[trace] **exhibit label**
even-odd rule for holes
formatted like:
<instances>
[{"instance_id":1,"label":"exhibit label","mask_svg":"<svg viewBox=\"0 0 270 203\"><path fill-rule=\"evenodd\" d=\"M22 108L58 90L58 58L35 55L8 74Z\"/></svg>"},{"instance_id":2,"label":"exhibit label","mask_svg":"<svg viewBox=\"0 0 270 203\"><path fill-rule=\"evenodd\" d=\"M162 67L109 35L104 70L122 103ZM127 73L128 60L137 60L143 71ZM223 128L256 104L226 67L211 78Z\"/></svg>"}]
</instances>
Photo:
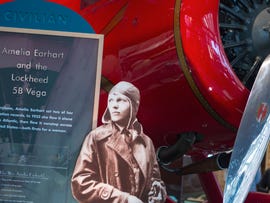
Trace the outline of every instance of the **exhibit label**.
<instances>
[{"instance_id":1,"label":"exhibit label","mask_svg":"<svg viewBox=\"0 0 270 203\"><path fill-rule=\"evenodd\" d=\"M27 29L0 27L0 150L0 202L35 203L66 203L75 202L70 191L70 179L81 144L86 134L92 129L96 127L101 73L101 66L103 42L103 36L95 34Z\"/></svg>"}]
</instances>

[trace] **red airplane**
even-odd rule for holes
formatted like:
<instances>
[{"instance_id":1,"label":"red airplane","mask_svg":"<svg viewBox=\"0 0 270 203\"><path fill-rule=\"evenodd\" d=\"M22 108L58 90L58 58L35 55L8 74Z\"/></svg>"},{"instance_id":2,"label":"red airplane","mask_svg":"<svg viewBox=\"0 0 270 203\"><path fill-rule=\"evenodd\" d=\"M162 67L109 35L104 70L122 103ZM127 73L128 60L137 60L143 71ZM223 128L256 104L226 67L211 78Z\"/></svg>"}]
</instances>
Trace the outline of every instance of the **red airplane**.
<instances>
[{"instance_id":1,"label":"red airplane","mask_svg":"<svg viewBox=\"0 0 270 203\"><path fill-rule=\"evenodd\" d=\"M219 1L207 0L198 1L194 0L142 0L138 1L118 0L50 0L65 6L81 15L92 27L96 33L104 35L104 49L102 67L102 79L99 108L99 120L106 107L108 90L115 84L121 80L130 81L140 89L142 97L138 117L146 132L152 139L157 149L161 150L160 156L166 178L179 180L179 175L197 173L209 203L219 203L223 202L222 191L212 171L222 169L215 165L211 167L212 160L222 157L220 163L225 162L225 169L229 158L228 151L232 150L237 132L250 91L260 65L269 51L269 27L270 14L266 11L270 3L266 0L223 0ZM270 196L262 193L250 192L245 203L266 202L270 201ZM185 154L190 155L193 161L192 165L183 168L181 164L172 168L166 164L181 158ZM167 203L176 202L168 196ZM169 148L169 152L161 151ZM208 155L216 155L209 159ZM261 32L254 32L255 28Z\"/></svg>"},{"instance_id":2,"label":"red airplane","mask_svg":"<svg viewBox=\"0 0 270 203\"><path fill-rule=\"evenodd\" d=\"M231 0L213 1L207 0L199 1L182 0L170 1L166 0L158 1L149 0L143 1L137 1L117 0L113 1L99 0L70 1L66 0L53 0L78 12L91 25L95 32L105 36L102 69L102 79L99 111L101 116L106 106L108 89L114 84L121 80L131 81L141 90L142 99L138 117L157 148L162 149L168 147L174 152L159 155L169 162L179 158L185 154L191 155L194 164L189 167L182 168L182 173L198 173L203 188L209 202L216 203L222 202L222 192L212 172L216 168L211 168L206 157L211 154L219 155L232 149L248 96L260 65L269 51L269 13L264 11L269 7L268 1L246 0L235 1ZM246 202L266 202L270 200L267 195L260 193L249 193ZM175 178L176 174L165 172L168 179ZM195 163L204 164L207 167L198 167ZM224 160L227 163L228 157L225 153ZM168 198L167 202L174 202ZM255 29L260 30L256 34ZM181 164L179 168L181 172Z\"/></svg>"}]
</instances>

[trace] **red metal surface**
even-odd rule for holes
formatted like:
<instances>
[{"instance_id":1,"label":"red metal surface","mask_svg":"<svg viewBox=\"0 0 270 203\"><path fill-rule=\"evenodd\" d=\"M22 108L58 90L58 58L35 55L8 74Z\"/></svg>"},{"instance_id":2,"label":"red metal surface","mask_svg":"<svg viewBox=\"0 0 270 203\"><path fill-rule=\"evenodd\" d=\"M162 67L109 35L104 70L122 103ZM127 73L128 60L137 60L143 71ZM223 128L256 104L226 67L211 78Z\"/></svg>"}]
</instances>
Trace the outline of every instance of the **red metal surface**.
<instances>
[{"instance_id":1,"label":"red metal surface","mask_svg":"<svg viewBox=\"0 0 270 203\"><path fill-rule=\"evenodd\" d=\"M203 0L199 5L196 1L182 0L181 19L181 31L184 51L192 73L192 76L204 97L213 109L225 120L234 126L237 127L242 116L242 112L249 92L238 79L234 73L228 61L224 51L220 37L218 18L219 1ZM202 5L208 5L206 6L200 6Z\"/></svg>"},{"instance_id":2,"label":"red metal surface","mask_svg":"<svg viewBox=\"0 0 270 203\"><path fill-rule=\"evenodd\" d=\"M246 201L245 199L245 203L269 203L270 201L270 195L266 193L252 192L251 191L248 195Z\"/></svg>"},{"instance_id":3,"label":"red metal surface","mask_svg":"<svg viewBox=\"0 0 270 203\"><path fill-rule=\"evenodd\" d=\"M166 203L175 203L172 199L168 198L166 199Z\"/></svg>"},{"instance_id":4,"label":"red metal surface","mask_svg":"<svg viewBox=\"0 0 270 203\"><path fill-rule=\"evenodd\" d=\"M206 202L209 203L222 203L223 201L223 192L217 179L214 173L212 172L208 172L206 173L202 173L198 174L198 176L200 180L201 185L206 196L208 201ZM193 156L192 158L193 162L195 162L203 159L207 157L207 156L200 154L202 155Z\"/></svg>"},{"instance_id":5,"label":"red metal surface","mask_svg":"<svg viewBox=\"0 0 270 203\"><path fill-rule=\"evenodd\" d=\"M188 131L195 131L204 135L204 140L196 145L194 149L210 151L215 150L224 150L231 147L236 133L224 126L211 115L207 112L191 89L183 72L179 58L177 38L179 38L175 24L180 20L175 17L178 12L186 11L185 3L182 7L175 8L177 1L139 1L141 2L121 0L108 2L100 0L95 4L90 4L79 12L89 22L97 33L101 33L105 35L103 64L102 75L113 83L123 80L127 80L132 82L141 89L142 99L138 116L144 127L147 134L153 139L156 146L171 144L175 141L177 134ZM103 90L100 99L100 117L104 110L106 103L106 92ZM209 64L203 62L194 68L202 69ZM204 57L209 61L211 56L207 53ZM232 113L227 113L231 116L237 119ZM239 106L239 111L241 112L243 106ZM239 98L239 94L231 95ZM217 99L218 95L213 98L206 99ZM203 78L210 76L204 74ZM224 91L219 89L214 92ZM205 88L201 84L199 88ZM213 105L219 102L213 101Z\"/></svg>"},{"instance_id":6,"label":"red metal surface","mask_svg":"<svg viewBox=\"0 0 270 203\"><path fill-rule=\"evenodd\" d=\"M223 195L222 190L220 187L214 174L209 172L210 173L205 173L199 174L200 181L204 191L207 197L208 203L222 203L223 201Z\"/></svg>"},{"instance_id":7,"label":"red metal surface","mask_svg":"<svg viewBox=\"0 0 270 203\"><path fill-rule=\"evenodd\" d=\"M48 0L48 1L63 5L77 12L80 10L81 6L81 0L71 0L73 1L67 0Z\"/></svg>"}]
</instances>

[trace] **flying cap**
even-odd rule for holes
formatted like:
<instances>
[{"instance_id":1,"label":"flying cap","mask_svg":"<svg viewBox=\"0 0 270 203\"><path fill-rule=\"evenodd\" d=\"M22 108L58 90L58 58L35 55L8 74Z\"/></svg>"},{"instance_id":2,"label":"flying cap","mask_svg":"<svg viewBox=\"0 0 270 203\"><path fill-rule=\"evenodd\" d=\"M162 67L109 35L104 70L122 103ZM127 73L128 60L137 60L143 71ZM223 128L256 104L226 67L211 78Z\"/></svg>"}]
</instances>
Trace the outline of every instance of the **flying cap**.
<instances>
[{"instance_id":1,"label":"flying cap","mask_svg":"<svg viewBox=\"0 0 270 203\"><path fill-rule=\"evenodd\" d=\"M130 116L127 128L129 128L132 123L135 119L138 111L140 100L140 94L139 89L132 84L128 82L124 81L122 81L118 83L110 90L109 94L115 93L119 93L124 95L128 98L130 105ZM103 115L102 120L103 123L107 123L111 121L111 117L108 109L107 107Z\"/></svg>"}]
</instances>

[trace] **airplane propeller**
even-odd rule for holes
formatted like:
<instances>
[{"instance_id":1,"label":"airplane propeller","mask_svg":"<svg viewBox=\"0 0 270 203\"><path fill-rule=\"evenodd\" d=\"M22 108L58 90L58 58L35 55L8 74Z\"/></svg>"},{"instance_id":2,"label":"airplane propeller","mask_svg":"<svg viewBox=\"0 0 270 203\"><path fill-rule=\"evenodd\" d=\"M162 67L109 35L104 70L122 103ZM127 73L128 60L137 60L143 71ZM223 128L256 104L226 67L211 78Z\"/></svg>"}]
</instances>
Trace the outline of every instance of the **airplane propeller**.
<instances>
[{"instance_id":1,"label":"airplane propeller","mask_svg":"<svg viewBox=\"0 0 270 203\"><path fill-rule=\"evenodd\" d=\"M244 202L249 191L249 189L252 183L263 158L268 145L270 133L270 118L269 114L270 106L270 54L264 61L258 73L252 88L243 114L237 134L231 157L227 175L224 193L223 203L240 203Z\"/></svg>"}]
</instances>

